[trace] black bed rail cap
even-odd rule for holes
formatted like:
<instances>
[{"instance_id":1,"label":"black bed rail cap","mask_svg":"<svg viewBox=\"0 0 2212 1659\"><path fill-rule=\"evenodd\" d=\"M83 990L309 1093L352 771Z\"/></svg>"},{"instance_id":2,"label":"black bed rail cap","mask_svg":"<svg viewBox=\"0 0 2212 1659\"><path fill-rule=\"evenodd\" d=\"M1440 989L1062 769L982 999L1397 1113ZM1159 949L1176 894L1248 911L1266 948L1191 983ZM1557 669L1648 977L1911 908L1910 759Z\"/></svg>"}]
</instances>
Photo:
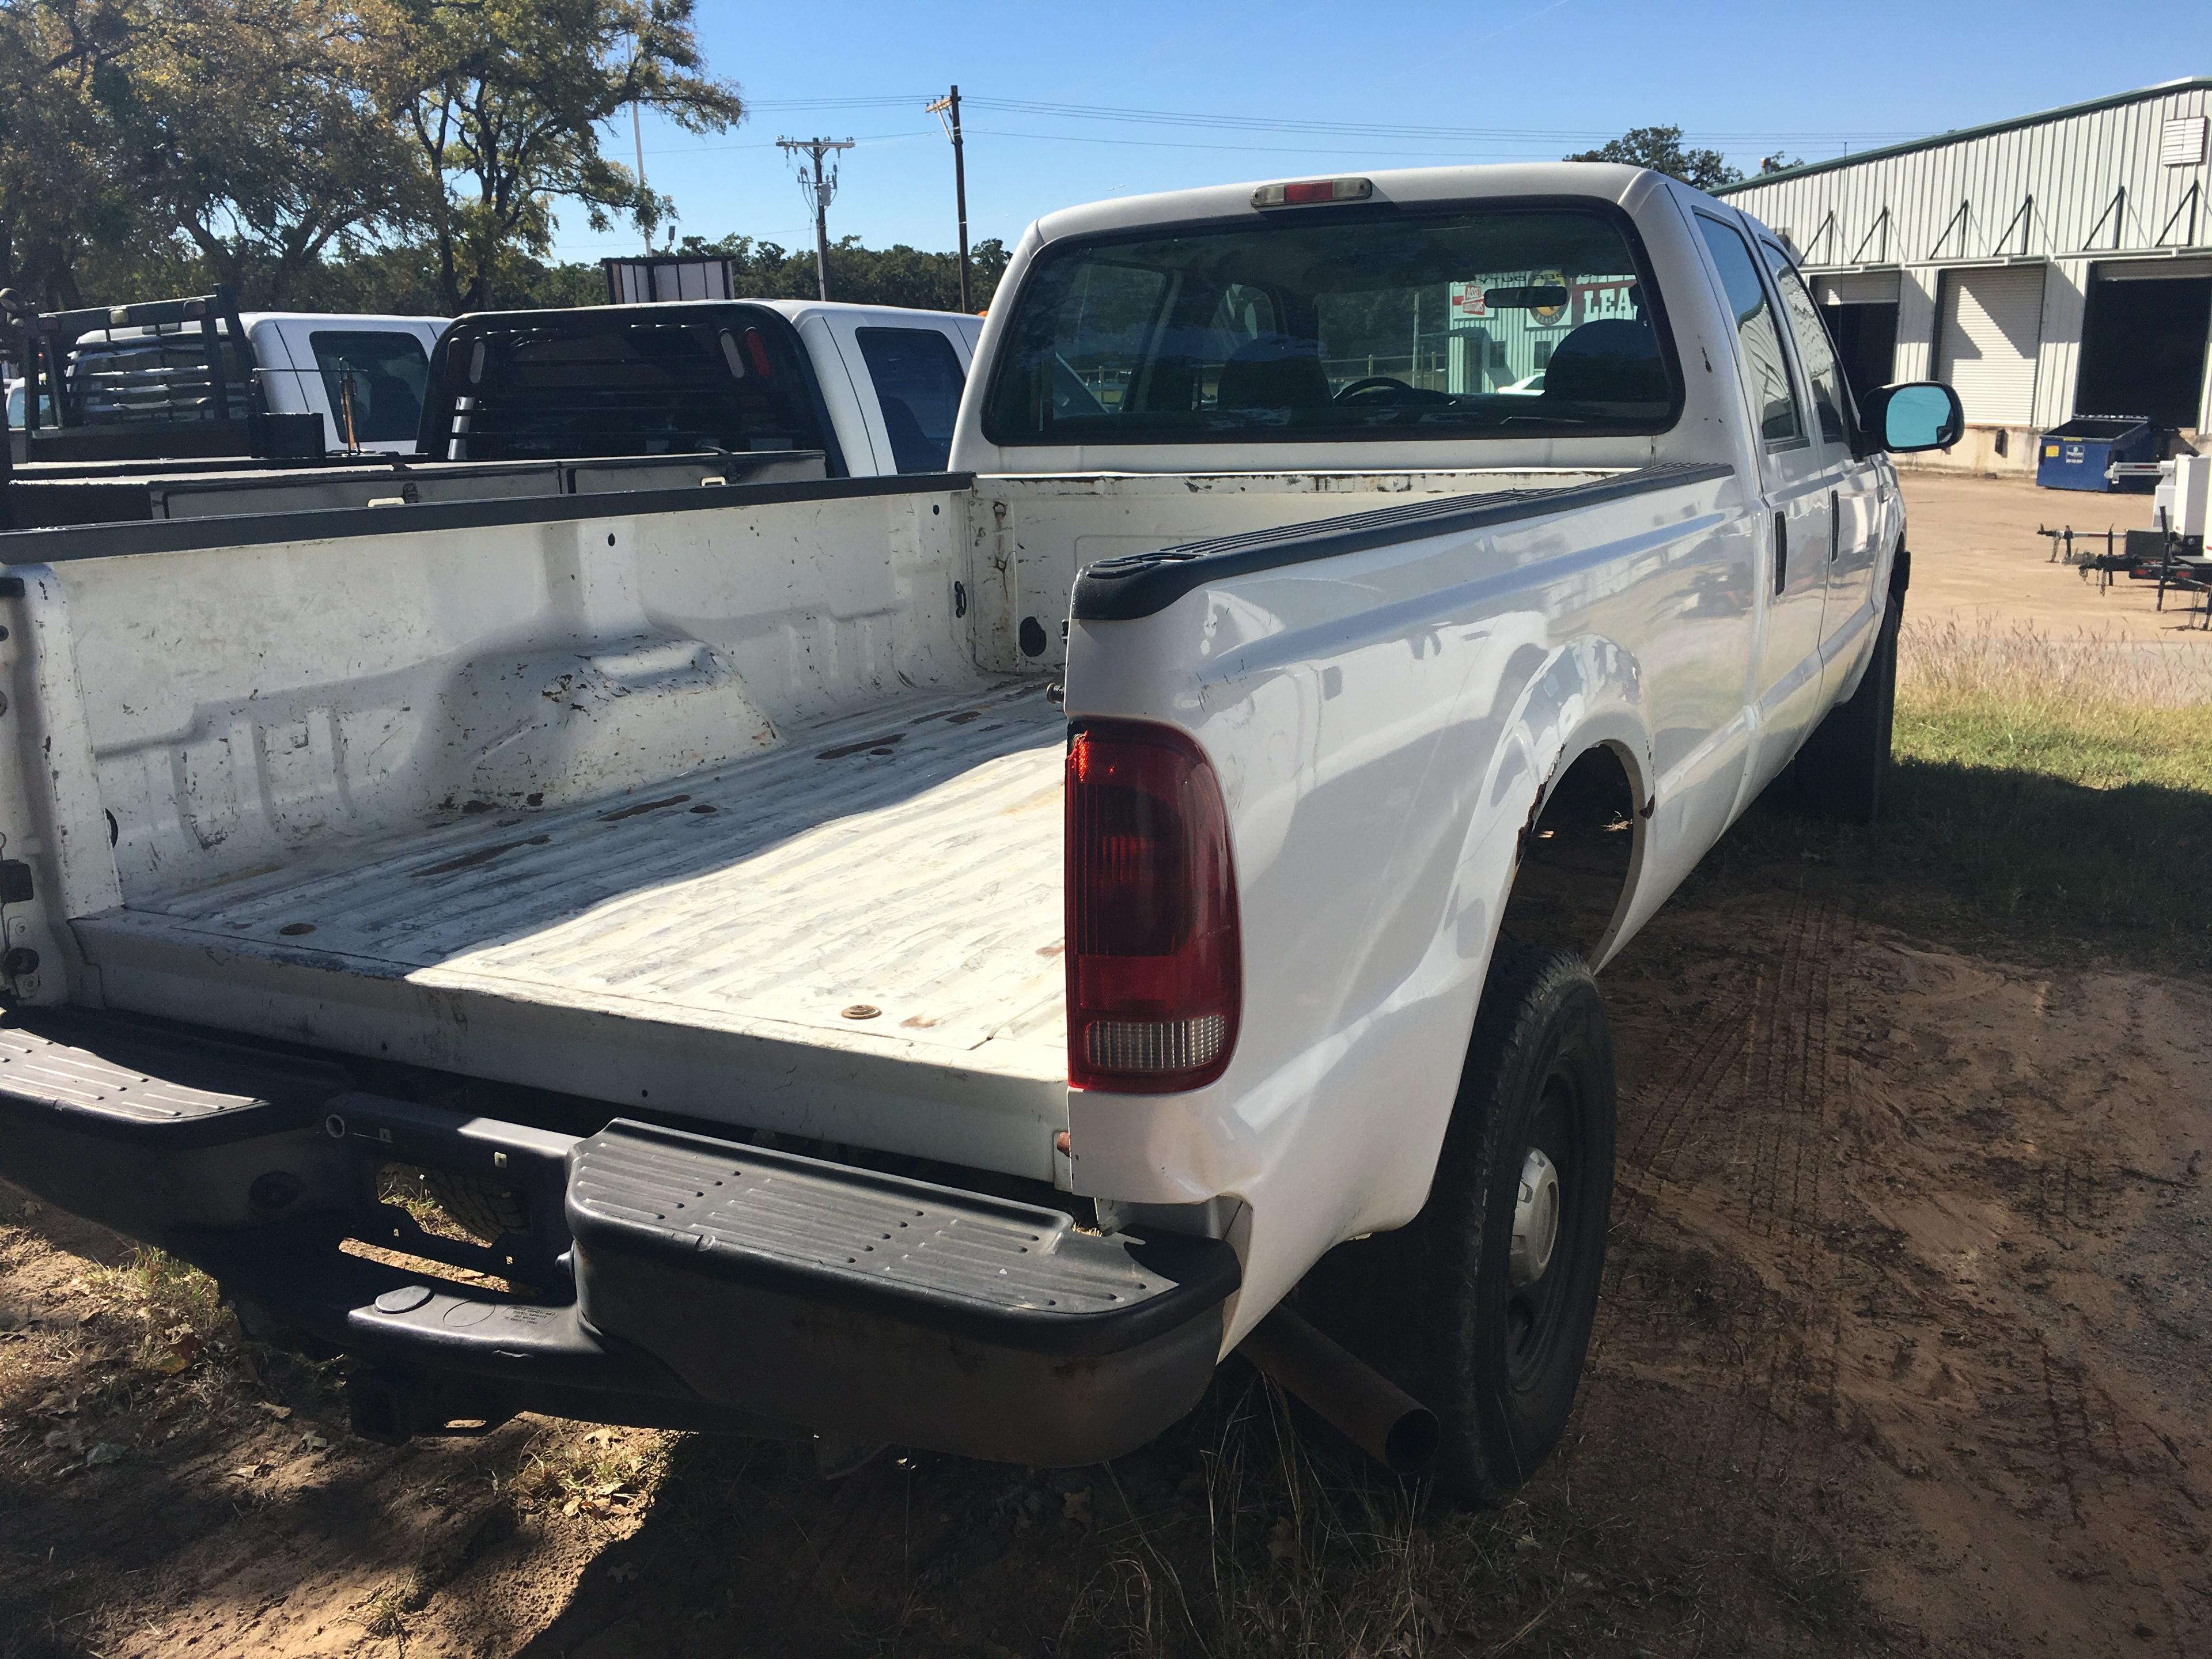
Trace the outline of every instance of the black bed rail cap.
<instances>
[{"instance_id":1,"label":"black bed rail cap","mask_svg":"<svg viewBox=\"0 0 2212 1659\"><path fill-rule=\"evenodd\" d=\"M1101 561L1082 570L1073 589L1072 615L1076 621L1132 620L1155 614L1195 589L1223 579L1453 532L1492 527L1650 492L1717 480L1734 474L1728 464L1661 463L1595 482L1553 489L1504 490L1449 496L1287 526L1197 541L1146 553Z\"/></svg>"}]
</instances>

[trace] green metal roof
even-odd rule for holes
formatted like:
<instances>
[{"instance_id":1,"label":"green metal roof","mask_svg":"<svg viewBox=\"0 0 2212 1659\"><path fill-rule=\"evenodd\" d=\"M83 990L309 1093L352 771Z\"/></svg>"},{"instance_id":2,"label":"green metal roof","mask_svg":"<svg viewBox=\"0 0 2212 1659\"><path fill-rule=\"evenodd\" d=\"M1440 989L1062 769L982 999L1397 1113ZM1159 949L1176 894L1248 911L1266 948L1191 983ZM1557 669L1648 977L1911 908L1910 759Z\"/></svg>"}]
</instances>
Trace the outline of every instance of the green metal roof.
<instances>
[{"instance_id":1,"label":"green metal roof","mask_svg":"<svg viewBox=\"0 0 2212 1659\"><path fill-rule=\"evenodd\" d=\"M2189 77L2012 118L1949 131L1919 139L1758 175L1712 191L1714 196L1728 196L1747 189L2025 128L2191 90L2212 89L2212 76Z\"/></svg>"}]
</instances>

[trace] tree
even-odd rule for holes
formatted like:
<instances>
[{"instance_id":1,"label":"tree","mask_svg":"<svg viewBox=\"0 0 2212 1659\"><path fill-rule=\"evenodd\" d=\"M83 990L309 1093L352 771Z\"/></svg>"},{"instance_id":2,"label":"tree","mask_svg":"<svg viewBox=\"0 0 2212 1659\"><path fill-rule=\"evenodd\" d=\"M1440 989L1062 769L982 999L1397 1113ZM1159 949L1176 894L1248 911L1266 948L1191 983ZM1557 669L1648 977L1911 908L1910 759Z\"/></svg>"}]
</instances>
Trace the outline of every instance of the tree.
<instances>
[{"instance_id":1,"label":"tree","mask_svg":"<svg viewBox=\"0 0 2212 1659\"><path fill-rule=\"evenodd\" d=\"M1789 170L1804 165L1801 158L1789 157L1780 151L1762 159L1759 167L1759 175L1765 176Z\"/></svg>"},{"instance_id":2,"label":"tree","mask_svg":"<svg viewBox=\"0 0 2212 1659\"><path fill-rule=\"evenodd\" d=\"M606 229L623 213L648 228L672 213L672 204L647 191L634 173L600 154L599 126L634 100L656 108L689 131L723 131L743 118L738 88L703 73L689 0L400 0L402 49L392 56L380 97L410 138L415 163L409 215L435 252L441 299L450 311L489 307L521 255L542 258L550 246L556 198L577 200L594 229Z\"/></svg>"},{"instance_id":3,"label":"tree","mask_svg":"<svg viewBox=\"0 0 2212 1659\"><path fill-rule=\"evenodd\" d=\"M1741 182L1744 175L1713 149L1685 149L1682 146L1683 130L1677 125L1633 129L1595 149L1566 156L1570 161L1615 162L1645 167L1673 176L1698 189L1709 190Z\"/></svg>"},{"instance_id":4,"label":"tree","mask_svg":"<svg viewBox=\"0 0 2212 1659\"><path fill-rule=\"evenodd\" d=\"M368 95L398 22L384 0L168 0L149 7L125 64L125 95L117 101L122 140L148 209L188 236L215 276L257 303L281 305L336 239L388 223L401 203L408 158L399 131Z\"/></svg>"},{"instance_id":5,"label":"tree","mask_svg":"<svg viewBox=\"0 0 2212 1659\"><path fill-rule=\"evenodd\" d=\"M122 91L120 61L136 42L133 24L123 0L0 0L0 285L22 287L46 309L82 304L75 267L89 245L127 246L145 227L119 167L109 107Z\"/></svg>"},{"instance_id":6,"label":"tree","mask_svg":"<svg viewBox=\"0 0 2212 1659\"><path fill-rule=\"evenodd\" d=\"M956 309L958 302L958 255L926 252L902 244L885 249L867 249L853 235L831 244L828 260L831 289L842 301L944 310ZM695 235L684 237L675 252L696 257L724 257L732 260L733 292L743 297L811 299L817 291L811 250L788 251L778 244L736 234L710 240ZM985 239L970 250L971 302L987 306L1006 268L1009 255L1000 239Z\"/></svg>"}]
</instances>

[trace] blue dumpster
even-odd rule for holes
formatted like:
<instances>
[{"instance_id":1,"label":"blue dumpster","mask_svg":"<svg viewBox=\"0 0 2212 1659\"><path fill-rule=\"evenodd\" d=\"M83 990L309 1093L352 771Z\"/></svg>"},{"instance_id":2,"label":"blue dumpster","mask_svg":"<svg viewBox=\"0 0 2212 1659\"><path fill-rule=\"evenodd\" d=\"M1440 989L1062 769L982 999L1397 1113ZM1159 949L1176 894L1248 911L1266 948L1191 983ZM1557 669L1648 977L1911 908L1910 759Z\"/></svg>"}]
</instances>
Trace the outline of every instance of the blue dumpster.
<instances>
[{"instance_id":1,"label":"blue dumpster","mask_svg":"<svg viewBox=\"0 0 2212 1659\"><path fill-rule=\"evenodd\" d=\"M2042 434L2036 482L2045 488L2104 492L2114 488L2106 477L2106 468L2116 462L2148 462L2156 459L2157 428L2143 417L2124 416L2080 416Z\"/></svg>"}]
</instances>

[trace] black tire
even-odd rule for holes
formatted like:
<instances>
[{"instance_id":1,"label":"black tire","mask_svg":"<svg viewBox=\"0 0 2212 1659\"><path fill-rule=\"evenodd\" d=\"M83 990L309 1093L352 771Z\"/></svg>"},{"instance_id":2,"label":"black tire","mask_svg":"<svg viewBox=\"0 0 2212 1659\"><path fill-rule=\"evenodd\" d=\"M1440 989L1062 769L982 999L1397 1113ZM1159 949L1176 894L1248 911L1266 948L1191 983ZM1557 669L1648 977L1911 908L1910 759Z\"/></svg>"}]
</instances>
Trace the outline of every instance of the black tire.
<instances>
[{"instance_id":1,"label":"black tire","mask_svg":"<svg viewBox=\"0 0 2212 1659\"><path fill-rule=\"evenodd\" d=\"M488 1245L509 1234L519 1235L528 1231L528 1214L519 1194L476 1177L434 1170L423 1171L424 1186L456 1225L477 1241Z\"/></svg>"},{"instance_id":2,"label":"black tire","mask_svg":"<svg viewBox=\"0 0 2212 1659\"><path fill-rule=\"evenodd\" d=\"M1485 990L1428 1204L1408 1228L1340 1249L1318 1267L1300 1304L1438 1414L1443 1434L1432 1472L1441 1492L1468 1504L1492 1504L1527 1481L1557 1446L1571 1417L1602 1279L1613 1170L1616 1090L1607 1018L1591 971L1578 956L1559 949L1500 943ZM1556 1242L1539 1275L1516 1285L1513 1233L1524 1167L1532 1148L1546 1152L1559 1177Z\"/></svg>"},{"instance_id":3,"label":"black tire","mask_svg":"<svg viewBox=\"0 0 2212 1659\"><path fill-rule=\"evenodd\" d=\"M1852 698L1832 709L1800 750L1795 763L1796 799L1809 811L1844 822L1869 824L1878 819L1890 768L1893 743L1899 630L1901 620L1902 594L1892 593L1880 626L1871 659Z\"/></svg>"}]
</instances>

